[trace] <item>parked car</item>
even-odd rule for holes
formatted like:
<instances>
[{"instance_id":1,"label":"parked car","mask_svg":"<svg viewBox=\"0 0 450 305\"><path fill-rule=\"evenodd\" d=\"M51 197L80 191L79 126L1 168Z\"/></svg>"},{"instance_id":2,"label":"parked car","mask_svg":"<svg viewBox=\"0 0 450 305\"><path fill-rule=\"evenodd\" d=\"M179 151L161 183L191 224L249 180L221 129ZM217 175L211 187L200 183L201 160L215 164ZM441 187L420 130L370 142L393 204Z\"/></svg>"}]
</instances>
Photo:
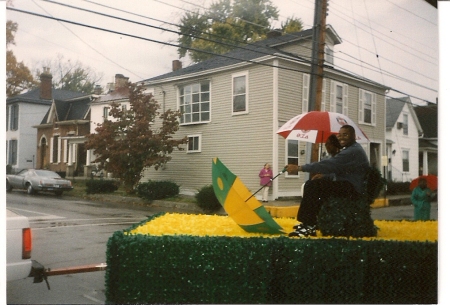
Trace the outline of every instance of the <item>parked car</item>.
<instances>
[{"instance_id":1,"label":"parked car","mask_svg":"<svg viewBox=\"0 0 450 305\"><path fill-rule=\"evenodd\" d=\"M28 194L33 194L40 191L52 192L59 196L63 195L63 191L73 190L72 181L64 179L55 172L47 170L35 169L22 169L18 174L6 176L6 188L9 193L13 188L14 188L27 190Z\"/></svg>"}]
</instances>

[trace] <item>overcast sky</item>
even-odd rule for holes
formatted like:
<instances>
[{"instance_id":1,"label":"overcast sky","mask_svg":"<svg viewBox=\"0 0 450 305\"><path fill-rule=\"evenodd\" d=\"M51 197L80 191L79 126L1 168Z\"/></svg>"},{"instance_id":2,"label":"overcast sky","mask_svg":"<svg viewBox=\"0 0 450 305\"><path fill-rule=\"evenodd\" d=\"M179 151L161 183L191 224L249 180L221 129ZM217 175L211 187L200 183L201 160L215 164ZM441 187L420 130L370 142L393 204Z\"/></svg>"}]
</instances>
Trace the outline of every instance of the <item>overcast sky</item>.
<instances>
[{"instance_id":1,"label":"overcast sky","mask_svg":"<svg viewBox=\"0 0 450 305\"><path fill-rule=\"evenodd\" d=\"M134 82L170 72L172 67L172 60L178 59L177 48L152 41L176 44L177 35L163 29L176 30L175 25L186 12L209 6L212 0L94 0L90 1L78 0L59 0L59 2L147 24L157 28L133 24L89 13L40 0L13 0L13 8L50 16L100 28L145 38L146 40L139 39L7 10L7 18L18 23L19 27L15 37L16 45L11 47L17 58L33 70L41 67L43 62L51 60L62 55L65 60L79 61L103 76L101 86L113 81L115 74L120 73L130 78ZM435 102L438 95L438 10L423 0L330 0L327 24L332 25L343 42L335 47L335 67L368 78L392 88L388 95L394 97L411 95L413 102L420 103L424 100ZM302 18L305 30L312 27L314 14L314 0L272 0L273 5L279 9L280 18L273 26L279 26L280 22L291 16ZM190 65L189 60L185 56L182 60L184 66Z\"/></svg>"}]
</instances>

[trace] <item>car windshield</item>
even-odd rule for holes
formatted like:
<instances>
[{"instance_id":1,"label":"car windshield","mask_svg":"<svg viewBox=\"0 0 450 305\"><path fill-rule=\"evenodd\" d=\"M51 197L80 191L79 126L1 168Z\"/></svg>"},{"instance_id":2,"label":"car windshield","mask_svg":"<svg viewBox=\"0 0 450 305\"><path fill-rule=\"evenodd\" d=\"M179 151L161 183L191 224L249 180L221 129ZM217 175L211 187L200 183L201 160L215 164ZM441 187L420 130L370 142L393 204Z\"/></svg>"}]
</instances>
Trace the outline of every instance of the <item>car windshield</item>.
<instances>
[{"instance_id":1,"label":"car windshield","mask_svg":"<svg viewBox=\"0 0 450 305\"><path fill-rule=\"evenodd\" d=\"M37 175L41 177L52 178L62 178L56 173L51 171L37 170L35 171Z\"/></svg>"}]
</instances>

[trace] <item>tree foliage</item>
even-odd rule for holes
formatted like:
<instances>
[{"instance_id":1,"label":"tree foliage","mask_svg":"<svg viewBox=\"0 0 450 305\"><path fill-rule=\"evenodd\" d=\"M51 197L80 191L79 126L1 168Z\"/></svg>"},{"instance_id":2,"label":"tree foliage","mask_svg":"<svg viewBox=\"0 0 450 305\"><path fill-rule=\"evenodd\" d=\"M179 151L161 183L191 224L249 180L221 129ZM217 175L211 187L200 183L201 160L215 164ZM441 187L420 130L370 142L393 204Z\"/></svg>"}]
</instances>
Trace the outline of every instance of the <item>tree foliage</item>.
<instances>
[{"instance_id":1,"label":"tree foliage","mask_svg":"<svg viewBox=\"0 0 450 305\"><path fill-rule=\"evenodd\" d=\"M267 33L271 28L271 23L278 19L278 9L272 5L271 0L236 0L231 3L231 0L220 0L211 5L210 8L203 12L197 11L193 12L189 11L181 18L179 28L180 35L178 39L179 46L178 51L180 58L188 55L193 62L199 62L207 59L217 54L223 54L234 49L238 46L243 44L255 42L266 38ZM302 30L302 23L301 19L290 17L282 26L281 32L288 33Z\"/></svg>"},{"instance_id":2,"label":"tree foliage","mask_svg":"<svg viewBox=\"0 0 450 305\"><path fill-rule=\"evenodd\" d=\"M7 97L10 97L19 94L26 89L30 89L36 85L32 75L29 69L23 62L19 62L14 54L12 50L8 49L11 45L15 45L15 41L14 38L18 28L18 24L9 20L8 20L6 24L6 49L7 47L6 56L6 93Z\"/></svg>"},{"instance_id":3,"label":"tree foliage","mask_svg":"<svg viewBox=\"0 0 450 305\"><path fill-rule=\"evenodd\" d=\"M96 84L97 84L101 81L103 76L96 73L90 68L83 65L80 61L72 62L70 59L66 61L62 55L58 55L56 59L45 61L41 63L41 66L48 67L52 74L52 84L55 89L59 89L85 93L93 93ZM38 78L42 72L39 68L34 71L37 78Z\"/></svg>"},{"instance_id":4,"label":"tree foliage","mask_svg":"<svg viewBox=\"0 0 450 305\"><path fill-rule=\"evenodd\" d=\"M97 158L93 161L100 163L100 166L122 181L128 193L132 193L142 177L143 168L153 167L157 169L171 160L171 154L175 148L182 150L181 145L187 143L187 138L175 139L171 136L179 129L178 119L182 114L177 111L168 110L163 113L159 113L160 106L153 96L144 94L142 86L128 83L130 109L124 109L117 103L112 103L109 114L114 119L105 121L96 128L96 132L87 136L86 149L93 149Z\"/></svg>"}]
</instances>

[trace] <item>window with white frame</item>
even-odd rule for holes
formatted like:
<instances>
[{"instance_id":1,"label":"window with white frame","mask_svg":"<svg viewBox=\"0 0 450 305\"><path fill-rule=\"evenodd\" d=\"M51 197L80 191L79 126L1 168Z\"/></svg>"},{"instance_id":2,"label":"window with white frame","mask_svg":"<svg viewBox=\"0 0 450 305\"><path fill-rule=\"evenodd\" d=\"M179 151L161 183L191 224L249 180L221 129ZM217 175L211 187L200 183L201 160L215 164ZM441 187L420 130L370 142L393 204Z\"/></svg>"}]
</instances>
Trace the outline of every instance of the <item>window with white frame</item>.
<instances>
[{"instance_id":1,"label":"window with white frame","mask_svg":"<svg viewBox=\"0 0 450 305\"><path fill-rule=\"evenodd\" d=\"M310 75L307 73L303 73L303 77L302 94L302 113L308 112L309 108L309 91L310 79Z\"/></svg>"},{"instance_id":2,"label":"window with white frame","mask_svg":"<svg viewBox=\"0 0 450 305\"><path fill-rule=\"evenodd\" d=\"M332 65L334 64L334 52L332 48L331 48L327 45L325 45L325 51L324 55L325 63Z\"/></svg>"},{"instance_id":3,"label":"window with white frame","mask_svg":"<svg viewBox=\"0 0 450 305\"><path fill-rule=\"evenodd\" d=\"M201 135L190 135L189 137L188 135L187 152L189 153L196 152L200 152L201 150Z\"/></svg>"},{"instance_id":4,"label":"window with white frame","mask_svg":"<svg viewBox=\"0 0 450 305\"><path fill-rule=\"evenodd\" d=\"M302 113L308 112L309 108L309 93L310 79L310 75L307 73L303 73L302 104ZM320 111L325 111L326 107L326 100L327 82L325 78L323 78L322 83L322 98L321 102Z\"/></svg>"},{"instance_id":5,"label":"window with white frame","mask_svg":"<svg viewBox=\"0 0 450 305\"><path fill-rule=\"evenodd\" d=\"M9 129L9 108L11 107L7 106L6 107L6 131L10 130Z\"/></svg>"},{"instance_id":6,"label":"window with white frame","mask_svg":"<svg viewBox=\"0 0 450 305\"><path fill-rule=\"evenodd\" d=\"M16 165L17 163L17 153L18 145L17 140L10 140L9 143L9 150L8 163L12 165Z\"/></svg>"},{"instance_id":7,"label":"window with white frame","mask_svg":"<svg viewBox=\"0 0 450 305\"><path fill-rule=\"evenodd\" d=\"M403 114L403 133L404 135L408 135L408 114Z\"/></svg>"},{"instance_id":8,"label":"window with white frame","mask_svg":"<svg viewBox=\"0 0 450 305\"><path fill-rule=\"evenodd\" d=\"M363 123L368 124L375 126L376 124L376 107L375 94L371 92L365 90L359 89L359 123Z\"/></svg>"},{"instance_id":9,"label":"window with white frame","mask_svg":"<svg viewBox=\"0 0 450 305\"><path fill-rule=\"evenodd\" d=\"M10 107L10 130L18 130L19 111L19 105L15 104Z\"/></svg>"},{"instance_id":10,"label":"window with white frame","mask_svg":"<svg viewBox=\"0 0 450 305\"><path fill-rule=\"evenodd\" d=\"M180 119L180 124L187 124L204 123L210 121L210 108L211 101L210 96L210 81L202 82L186 85L179 87L179 108L182 115Z\"/></svg>"},{"instance_id":11,"label":"window with white frame","mask_svg":"<svg viewBox=\"0 0 450 305\"><path fill-rule=\"evenodd\" d=\"M407 150L403 150L402 153L402 168L403 172L409 172L409 151Z\"/></svg>"},{"instance_id":12,"label":"window with white frame","mask_svg":"<svg viewBox=\"0 0 450 305\"><path fill-rule=\"evenodd\" d=\"M233 74L232 77L232 114L241 114L248 113L248 72L242 72L244 73Z\"/></svg>"},{"instance_id":13,"label":"window with white frame","mask_svg":"<svg viewBox=\"0 0 450 305\"><path fill-rule=\"evenodd\" d=\"M299 163L299 141L295 140L287 140L287 150L286 148L287 156L287 163L289 164L293 164L298 165ZM298 173L292 174L287 173L290 175L298 176Z\"/></svg>"},{"instance_id":14,"label":"window with white frame","mask_svg":"<svg viewBox=\"0 0 450 305\"><path fill-rule=\"evenodd\" d=\"M103 119L106 120L108 119L109 113L109 107L103 107Z\"/></svg>"},{"instance_id":15,"label":"window with white frame","mask_svg":"<svg viewBox=\"0 0 450 305\"><path fill-rule=\"evenodd\" d=\"M330 111L333 112L344 114L344 115L348 115L348 85L339 82L333 81L331 82L330 93Z\"/></svg>"}]
</instances>

